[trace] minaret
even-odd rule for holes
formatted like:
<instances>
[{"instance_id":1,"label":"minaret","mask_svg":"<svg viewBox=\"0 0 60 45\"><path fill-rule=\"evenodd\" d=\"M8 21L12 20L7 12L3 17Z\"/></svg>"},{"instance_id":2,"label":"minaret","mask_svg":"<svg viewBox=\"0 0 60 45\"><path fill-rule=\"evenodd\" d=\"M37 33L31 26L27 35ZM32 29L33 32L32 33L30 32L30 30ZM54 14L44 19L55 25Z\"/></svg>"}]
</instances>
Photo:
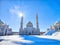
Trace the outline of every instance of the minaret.
<instances>
[{"instance_id":1,"label":"minaret","mask_svg":"<svg viewBox=\"0 0 60 45\"><path fill-rule=\"evenodd\" d=\"M23 15L21 18L20 27L19 34L23 34Z\"/></svg>"},{"instance_id":2,"label":"minaret","mask_svg":"<svg viewBox=\"0 0 60 45\"><path fill-rule=\"evenodd\" d=\"M38 29L39 28L38 21L38 14L36 14L36 28Z\"/></svg>"},{"instance_id":3,"label":"minaret","mask_svg":"<svg viewBox=\"0 0 60 45\"><path fill-rule=\"evenodd\" d=\"M38 13L36 13L36 29L38 33L39 35L40 33L39 27L38 18Z\"/></svg>"}]
</instances>

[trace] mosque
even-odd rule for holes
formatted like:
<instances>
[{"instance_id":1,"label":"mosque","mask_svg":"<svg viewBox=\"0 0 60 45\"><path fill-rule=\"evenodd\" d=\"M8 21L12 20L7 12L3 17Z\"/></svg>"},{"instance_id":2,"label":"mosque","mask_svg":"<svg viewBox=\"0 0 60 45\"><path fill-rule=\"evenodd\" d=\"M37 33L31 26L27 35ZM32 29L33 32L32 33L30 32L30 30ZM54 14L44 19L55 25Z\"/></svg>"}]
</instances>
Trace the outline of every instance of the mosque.
<instances>
[{"instance_id":1,"label":"mosque","mask_svg":"<svg viewBox=\"0 0 60 45\"><path fill-rule=\"evenodd\" d=\"M60 21L57 21L57 22L47 29L47 31L43 34L48 35L52 35L56 32L60 32Z\"/></svg>"},{"instance_id":2,"label":"mosque","mask_svg":"<svg viewBox=\"0 0 60 45\"><path fill-rule=\"evenodd\" d=\"M60 31L60 21L57 21L56 23L51 26L48 30L51 30Z\"/></svg>"},{"instance_id":3,"label":"mosque","mask_svg":"<svg viewBox=\"0 0 60 45\"><path fill-rule=\"evenodd\" d=\"M34 27L31 21L30 21L26 24L26 28L23 28L23 17L21 17L21 20L19 32L20 35L40 35L39 23L38 22L38 14L36 14L36 28Z\"/></svg>"},{"instance_id":4,"label":"mosque","mask_svg":"<svg viewBox=\"0 0 60 45\"><path fill-rule=\"evenodd\" d=\"M10 25L5 24L1 19L0 22L0 36L5 35L12 35L12 29L8 26Z\"/></svg>"}]
</instances>

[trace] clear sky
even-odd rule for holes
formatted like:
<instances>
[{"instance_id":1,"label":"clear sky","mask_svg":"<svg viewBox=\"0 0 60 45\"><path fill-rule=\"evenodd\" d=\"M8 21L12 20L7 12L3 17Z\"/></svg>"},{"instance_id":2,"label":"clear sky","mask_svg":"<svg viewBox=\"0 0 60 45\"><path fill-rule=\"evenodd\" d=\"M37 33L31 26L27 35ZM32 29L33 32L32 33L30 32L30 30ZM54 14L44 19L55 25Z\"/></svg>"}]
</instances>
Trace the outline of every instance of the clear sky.
<instances>
[{"instance_id":1,"label":"clear sky","mask_svg":"<svg viewBox=\"0 0 60 45\"><path fill-rule=\"evenodd\" d=\"M41 31L46 31L47 27L48 28L55 23L55 22L60 20L60 0L0 0L0 19L11 27L13 31L17 31L18 32L19 31L20 23L20 18L18 14L18 12L23 12L24 18L24 27L26 27L27 22L30 21L33 23L34 27L36 27L36 13L38 13L39 19L39 27Z\"/></svg>"}]
</instances>

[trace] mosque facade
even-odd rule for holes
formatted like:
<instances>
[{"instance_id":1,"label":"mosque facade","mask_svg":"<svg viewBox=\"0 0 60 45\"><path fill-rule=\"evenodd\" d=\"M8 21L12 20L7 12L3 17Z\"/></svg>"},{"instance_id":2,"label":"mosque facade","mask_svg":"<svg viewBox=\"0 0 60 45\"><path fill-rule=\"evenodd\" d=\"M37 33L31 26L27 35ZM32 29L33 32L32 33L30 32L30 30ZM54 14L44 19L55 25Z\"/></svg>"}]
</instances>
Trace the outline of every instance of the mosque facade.
<instances>
[{"instance_id":1,"label":"mosque facade","mask_svg":"<svg viewBox=\"0 0 60 45\"><path fill-rule=\"evenodd\" d=\"M40 32L38 20L38 14L36 14L36 28L34 27L31 21L30 21L27 23L25 28L23 28L23 17L21 17L21 20L19 32L20 35L40 35Z\"/></svg>"}]
</instances>

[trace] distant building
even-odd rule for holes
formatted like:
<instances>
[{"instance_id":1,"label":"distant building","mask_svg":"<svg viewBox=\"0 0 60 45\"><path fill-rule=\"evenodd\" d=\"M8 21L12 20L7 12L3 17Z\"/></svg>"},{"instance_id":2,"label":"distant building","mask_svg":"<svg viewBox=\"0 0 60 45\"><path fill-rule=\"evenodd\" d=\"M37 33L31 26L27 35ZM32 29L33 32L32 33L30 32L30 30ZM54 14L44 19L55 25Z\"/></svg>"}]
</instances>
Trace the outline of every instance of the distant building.
<instances>
[{"instance_id":1,"label":"distant building","mask_svg":"<svg viewBox=\"0 0 60 45\"><path fill-rule=\"evenodd\" d=\"M51 29L49 30L53 30L60 31L60 21L57 22L49 28Z\"/></svg>"},{"instance_id":2,"label":"distant building","mask_svg":"<svg viewBox=\"0 0 60 45\"><path fill-rule=\"evenodd\" d=\"M56 32L60 32L60 21L57 22L49 28L47 30L45 33L45 35L51 35Z\"/></svg>"},{"instance_id":3,"label":"distant building","mask_svg":"<svg viewBox=\"0 0 60 45\"><path fill-rule=\"evenodd\" d=\"M60 21L57 22L53 25L55 26L53 26L56 31L60 31Z\"/></svg>"},{"instance_id":4,"label":"distant building","mask_svg":"<svg viewBox=\"0 0 60 45\"><path fill-rule=\"evenodd\" d=\"M12 33L12 29L10 27L7 32L7 35L11 35Z\"/></svg>"},{"instance_id":5,"label":"distant building","mask_svg":"<svg viewBox=\"0 0 60 45\"><path fill-rule=\"evenodd\" d=\"M40 35L40 31L38 21L38 14L36 14L36 28L34 27L33 26L32 22L30 21L26 24L26 28L23 29L23 17L21 17L21 24L20 22L21 26L20 24L19 34L22 35L20 34L27 35Z\"/></svg>"},{"instance_id":6,"label":"distant building","mask_svg":"<svg viewBox=\"0 0 60 45\"><path fill-rule=\"evenodd\" d=\"M0 20L0 35L8 35L12 34L12 29L8 27L10 26L6 24Z\"/></svg>"},{"instance_id":7,"label":"distant building","mask_svg":"<svg viewBox=\"0 0 60 45\"><path fill-rule=\"evenodd\" d=\"M40 36L41 35L45 34L45 32L40 32Z\"/></svg>"},{"instance_id":8,"label":"distant building","mask_svg":"<svg viewBox=\"0 0 60 45\"><path fill-rule=\"evenodd\" d=\"M19 32L12 32L12 35L19 35Z\"/></svg>"}]
</instances>

